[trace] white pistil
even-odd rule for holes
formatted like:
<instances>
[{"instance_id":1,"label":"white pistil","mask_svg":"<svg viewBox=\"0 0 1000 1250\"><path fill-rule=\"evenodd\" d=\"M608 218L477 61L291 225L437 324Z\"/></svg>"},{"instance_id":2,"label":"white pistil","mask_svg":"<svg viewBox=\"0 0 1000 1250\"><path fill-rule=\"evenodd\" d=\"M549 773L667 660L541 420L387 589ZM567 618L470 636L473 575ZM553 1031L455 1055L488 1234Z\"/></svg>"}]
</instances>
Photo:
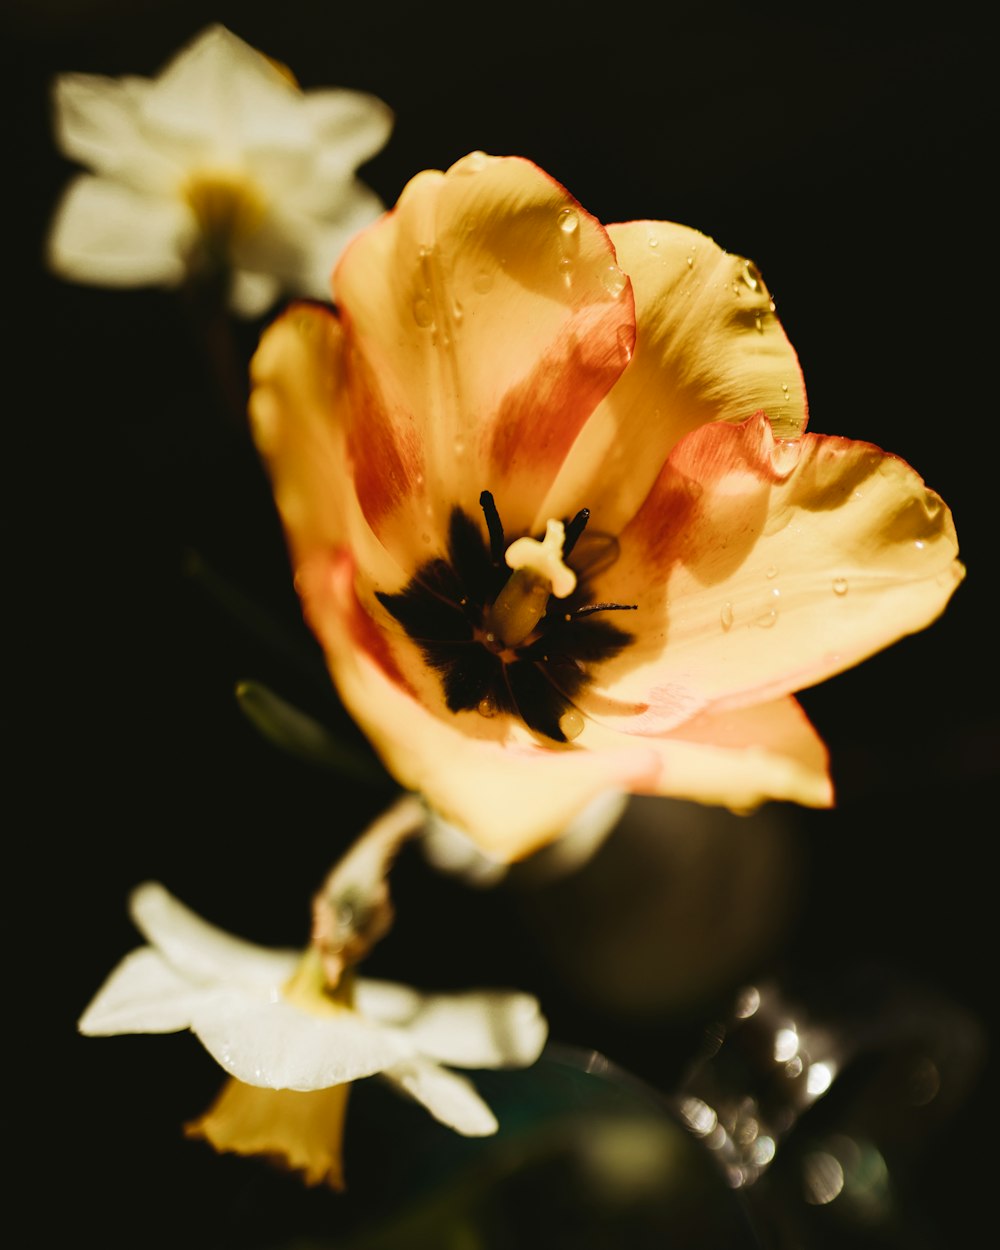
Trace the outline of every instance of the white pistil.
<instances>
[{"instance_id":1,"label":"white pistil","mask_svg":"<svg viewBox=\"0 0 1000 1250\"><path fill-rule=\"evenodd\" d=\"M528 537L519 538L509 546L505 554L506 563L514 571L487 614L485 624L488 637L492 636L506 647L515 647L530 635L546 611L550 595L563 599L570 595L576 587L576 574L563 562L562 555L566 529L561 521L551 519L547 522L545 538L541 541Z\"/></svg>"}]
</instances>

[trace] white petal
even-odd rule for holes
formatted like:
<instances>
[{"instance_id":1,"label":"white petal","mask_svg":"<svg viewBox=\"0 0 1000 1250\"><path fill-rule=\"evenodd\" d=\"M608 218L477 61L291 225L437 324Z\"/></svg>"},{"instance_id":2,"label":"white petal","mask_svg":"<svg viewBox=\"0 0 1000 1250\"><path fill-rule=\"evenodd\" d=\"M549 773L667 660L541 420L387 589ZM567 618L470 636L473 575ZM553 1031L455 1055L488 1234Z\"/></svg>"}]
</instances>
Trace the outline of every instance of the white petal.
<instances>
[{"instance_id":1,"label":"white petal","mask_svg":"<svg viewBox=\"0 0 1000 1250\"><path fill-rule=\"evenodd\" d=\"M99 173L127 183L136 189L164 192L177 183L177 166L145 138L140 125L139 108L150 83L134 77L117 79L97 75L73 73L61 75L56 79L53 90L54 125L57 144L66 155Z\"/></svg>"},{"instance_id":2,"label":"white petal","mask_svg":"<svg viewBox=\"0 0 1000 1250\"><path fill-rule=\"evenodd\" d=\"M107 1036L128 1033L161 1033L174 1032L188 1027L195 1009L206 993L206 989L194 985L174 970L158 952L148 946L132 951L115 968L86 1009L78 1023L79 1030L86 1035Z\"/></svg>"},{"instance_id":3,"label":"white petal","mask_svg":"<svg viewBox=\"0 0 1000 1250\"><path fill-rule=\"evenodd\" d=\"M547 1023L541 1014L537 1000L528 994L502 991L474 991L458 994L421 995L405 987L383 982L359 980L356 989L357 1010L370 1018L403 1029L416 1049L433 1058L456 1066L473 1067L525 1066L538 1058L547 1036Z\"/></svg>"},{"instance_id":4,"label":"white petal","mask_svg":"<svg viewBox=\"0 0 1000 1250\"><path fill-rule=\"evenodd\" d=\"M466 1136L486 1136L495 1133L498 1128L497 1120L468 1079L451 1072L426 1059L416 1058L384 1071L383 1075L391 1083L424 1105L438 1121Z\"/></svg>"},{"instance_id":5,"label":"white petal","mask_svg":"<svg viewBox=\"0 0 1000 1250\"><path fill-rule=\"evenodd\" d=\"M261 316L276 302L281 290L281 284L276 278L268 274L239 269L233 273L229 301L230 307L240 316L251 319Z\"/></svg>"},{"instance_id":6,"label":"white petal","mask_svg":"<svg viewBox=\"0 0 1000 1250\"><path fill-rule=\"evenodd\" d=\"M331 301L331 273L344 248L361 229L371 224L385 209L380 199L361 182L354 180L341 185L334 200L327 199L322 217L299 210L290 199L274 205L259 229L237 244L234 254L238 266L276 275L290 293Z\"/></svg>"},{"instance_id":7,"label":"white petal","mask_svg":"<svg viewBox=\"0 0 1000 1250\"><path fill-rule=\"evenodd\" d=\"M609 790L598 796L571 821L563 835L527 859L521 866L522 877L528 877L536 884L568 875L583 867L597 852L621 818L628 803L628 795L618 790Z\"/></svg>"},{"instance_id":8,"label":"white petal","mask_svg":"<svg viewBox=\"0 0 1000 1250\"><path fill-rule=\"evenodd\" d=\"M499 883L508 873L509 867L506 863L497 861L485 855L465 832L436 814L430 811L420 846L428 862L439 871L453 874L460 877L469 885L480 888L489 888Z\"/></svg>"},{"instance_id":9,"label":"white petal","mask_svg":"<svg viewBox=\"0 0 1000 1250\"><path fill-rule=\"evenodd\" d=\"M295 970L301 957L300 952L275 950L262 947L231 935L203 920L157 883L147 883L134 890L130 898L130 912L134 922L150 943L155 946L175 969L191 981L239 989L264 999L276 997Z\"/></svg>"},{"instance_id":10,"label":"white petal","mask_svg":"<svg viewBox=\"0 0 1000 1250\"><path fill-rule=\"evenodd\" d=\"M320 150L321 159L327 154L351 172L382 149L390 135L394 119L392 111L383 101L370 94L343 89L311 90L305 93L302 106Z\"/></svg>"},{"instance_id":11,"label":"white petal","mask_svg":"<svg viewBox=\"0 0 1000 1250\"><path fill-rule=\"evenodd\" d=\"M143 125L168 142L176 142L179 151L186 142L205 157L234 162L251 145L280 147L303 142L303 127L299 112L301 94L269 60L221 25L213 25L184 47L158 76L142 104Z\"/></svg>"},{"instance_id":12,"label":"white petal","mask_svg":"<svg viewBox=\"0 0 1000 1250\"><path fill-rule=\"evenodd\" d=\"M324 1088L375 1074L413 1055L414 1048L405 1033L378 1025L347 1009L330 1016L312 1015L283 1001L264 1003L237 992L219 993L199 1006L192 1022L192 1029L219 1064L234 1077L250 1085L305 1091Z\"/></svg>"},{"instance_id":13,"label":"white petal","mask_svg":"<svg viewBox=\"0 0 1000 1250\"><path fill-rule=\"evenodd\" d=\"M53 271L69 280L118 287L150 285L175 286L184 278L186 248L195 228L193 219L181 202L143 194L105 179L83 174L69 185L56 211L48 242L48 260Z\"/></svg>"}]
</instances>

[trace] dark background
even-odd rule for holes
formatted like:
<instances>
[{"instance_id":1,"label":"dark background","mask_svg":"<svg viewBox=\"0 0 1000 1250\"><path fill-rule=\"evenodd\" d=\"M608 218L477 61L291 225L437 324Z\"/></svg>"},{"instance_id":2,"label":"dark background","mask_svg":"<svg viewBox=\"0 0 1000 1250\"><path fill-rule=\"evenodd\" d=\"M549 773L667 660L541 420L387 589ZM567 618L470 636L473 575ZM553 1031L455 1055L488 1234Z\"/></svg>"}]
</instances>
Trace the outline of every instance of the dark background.
<instances>
[{"instance_id":1,"label":"dark background","mask_svg":"<svg viewBox=\"0 0 1000 1250\"><path fill-rule=\"evenodd\" d=\"M9 804L11 964L16 969L9 1082L25 1103L12 1120L26 1179L42 1183L34 1208L39 1229L97 1229L102 1245L225 1245L277 1245L267 1217L337 1221L323 1193L300 1201L295 1182L180 1140L178 1129L213 1097L219 1074L191 1037L78 1039L74 1022L107 972L136 939L124 911L128 889L153 877L222 926L267 944L304 941L307 899L331 861L388 796L290 759L262 740L236 707L234 683L255 677L351 737L300 618L268 489L240 426L228 421L185 311L169 294L73 287L45 274L40 257L51 209L73 170L51 144L47 86L57 71L153 74L191 36L214 19L292 68L305 88L337 84L376 93L396 110L396 131L364 176L389 205L418 169L446 166L472 149L532 157L603 221L664 217L695 226L759 264L805 371L813 430L869 440L906 458L952 506L969 575L939 623L802 698L831 749L840 805L830 814L772 808L750 821L683 805L662 815L664 839L683 826L693 868L671 859L650 931L625 924L648 873L641 838L606 848L598 879L622 884L604 895L579 882L537 889L519 878L487 894L430 872L415 847L404 852L394 881L400 919L370 967L427 988L512 983L540 994L558 1041L597 1048L662 1091L673 1090L707 1027L747 977L776 977L793 1000L844 1019L840 995L876 979L871 1018L954 1039L960 1070L898 1158L896 1223L870 1245L961 1245L989 1209L996 1103L989 1049L995 984L993 845L997 786L995 329L988 317L997 284L987 107L987 33L955 4L932 20L894 6L819 9L790 18L774 6L613 6L600 15L570 4L448 9L318 4L7 3L4 20L11 101L8 204L25 217L7 236L7 417L16 454L9 462L13 718L19 798ZM612 992L616 963L655 968L632 995ZM349 1134L390 1111L361 1086ZM565 915L579 961L552 937L552 918ZM240 324L237 350L248 360L261 324ZM578 964L601 956L601 986Z\"/></svg>"}]
</instances>

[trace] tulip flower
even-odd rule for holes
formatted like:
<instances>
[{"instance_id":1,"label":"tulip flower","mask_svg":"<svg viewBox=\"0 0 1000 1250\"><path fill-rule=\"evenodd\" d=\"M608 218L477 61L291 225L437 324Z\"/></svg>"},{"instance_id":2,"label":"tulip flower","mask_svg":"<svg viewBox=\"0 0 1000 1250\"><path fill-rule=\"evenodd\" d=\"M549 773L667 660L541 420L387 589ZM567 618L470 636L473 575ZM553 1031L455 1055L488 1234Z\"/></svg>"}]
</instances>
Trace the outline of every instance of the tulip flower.
<instances>
[{"instance_id":1,"label":"tulip flower","mask_svg":"<svg viewBox=\"0 0 1000 1250\"><path fill-rule=\"evenodd\" d=\"M747 811L769 798L822 807L833 803L827 751L794 696L936 619L963 575L949 510L908 465L871 444L807 432L807 402L800 367L757 267L688 227L650 220L603 227L563 187L527 160L472 153L445 172L423 171L407 185L396 207L352 242L333 273L334 310L294 305L266 331L252 365L251 419L286 531L298 589L341 696L392 772L496 859L514 860L556 836L597 795L610 790L665 794Z\"/></svg>"},{"instance_id":2,"label":"tulip flower","mask_svg":"<svg viewBox=\"0 0 1000 1250\"><path fill-rule=\"evenodd\" d=\"M356 168L383 147L393 119L388 107L369 94L339 89L300 91L288 71L259 53L222 26L214 24L188 43L154 79L73 73L60 75L53 86L56 138L65 155L94 171L78 175L68 186L56 210L48 244L50 268L71 281L114 287L177 287L191 277L222 270L230 276L229 300L234 310L247 317L262 314L282 292L325 298L332 264L352 235L379 215L384 205L355 175Z\"/></svg>"}]
</instances>

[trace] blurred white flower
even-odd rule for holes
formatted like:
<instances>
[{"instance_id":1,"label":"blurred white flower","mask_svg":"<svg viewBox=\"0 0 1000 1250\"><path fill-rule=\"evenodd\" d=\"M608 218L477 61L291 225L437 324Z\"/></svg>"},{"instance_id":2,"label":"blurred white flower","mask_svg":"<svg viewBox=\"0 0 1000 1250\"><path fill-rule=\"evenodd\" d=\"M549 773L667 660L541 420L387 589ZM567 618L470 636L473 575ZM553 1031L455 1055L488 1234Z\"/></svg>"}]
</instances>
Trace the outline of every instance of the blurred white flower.
<instances>
[{"instance_id":1,"label":"blurred white flower","mask_svg":"<svg viewBox=\"0 0 1000 1250\"><path fill-rule=\"evenodd\" d=\"M348 1083L375 1073L423 1104L437 1120L468 1136L495 1133L498 1121L468 1080L441 1065L482 1068L527 1066L538 1059L548 1028L535 999L524 993L493 991L425 995L400 984L348 977L332 995L327 989L317 948L305 952L266 949L229 935L198 917L159 885L149 882L132 893L131 917L150 944L133 951L115 969L82 1016L78 1026L83 1034L162 1033L190 1029L231 1077L214 1106L186 1131L208 1140L217 1150L278 1156L312 1182L343 1186L340 1151Z\"/></svg>"},{"instance_id":2,"label":"blurred white flower","mask_svg":"<svg viewBox=\"0 0 1000 1250\"><path fill-rule=\"evenodd\" d=\"M56 141L64 154L93 170L72 180L57 207L48 242L48 260L54 272L73 281L117 287L176 287L194 272L224 270L231 274L230 305L243 316L258 316L284 292L329 300L329 275L347 240L381 213L383 202L355 176L356 168L383 147L392 129L392 112L382 101L364 93L340 89L300 91L289 72L219 25L210 26L180 51L154 79L73 73L58 76L53 87Z\"/></svg>"},{"instance_id":3,"label":"blurred white flower","mask_svg":"<svg viewBox=\"0 0 1000 1250\"><path fill-rule=\"evenodd\" d=\"M572 874L589 862L621 819L628 802L628 796L620 791L609 790L601 793L571 820L560 837L542 848L518 865L520 876L536 884ZM510 864L490 858L459 828L430 809L421 843L426 860L436 869L459 876L470 886L486 888L497 885L510 871Z\"/></svg>"}]
</instances>

